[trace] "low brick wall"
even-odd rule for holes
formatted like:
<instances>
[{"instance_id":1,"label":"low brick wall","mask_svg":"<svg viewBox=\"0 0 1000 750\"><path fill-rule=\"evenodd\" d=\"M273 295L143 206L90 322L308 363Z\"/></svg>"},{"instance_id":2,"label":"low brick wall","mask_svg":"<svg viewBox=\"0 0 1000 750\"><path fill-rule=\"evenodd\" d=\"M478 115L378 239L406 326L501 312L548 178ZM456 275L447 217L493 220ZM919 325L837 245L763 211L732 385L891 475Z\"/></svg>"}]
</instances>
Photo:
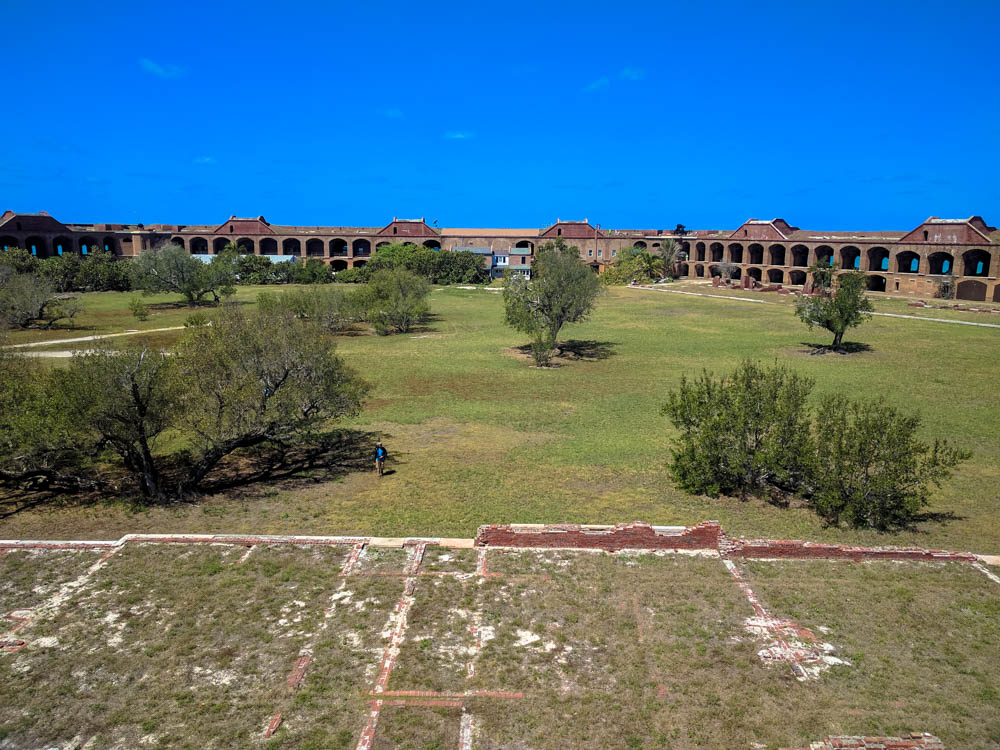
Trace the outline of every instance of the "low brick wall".
<instances>
[{"instance_id":1,"label":"low brick wall","mask_svg":"<svg viewBox=\"0 0 1000 750\"><path fill-rule=\"evenodd\" d=\"M896 560L933 562L948 561L975 562L977 558L973 554L935 550L931 550L914 547L866 547L846 545L838 545L786 540L771 540L725 539L720 550L728 557L750 559L840 559L857 561L868 560Z\"/></svg>"},{"instance_id":2,"label":"low brick wall","mask_svg":"<svg viewBox=\"0 0 1000 750\"><path fill-rule=\"evenodd\" d=\"M635 522L610 526L565 525L484 525L479 528L475 541L476 546L545 548L573 548L615 551L626 549L717 550L722 532L718 521L708 521L689 527L656 527L640 522Z\"/></svg>"},{"instance_id":3,"label":"low brick wall","mask_svg":"<svg viewBox=\"0 0 1000 750\"><path fill-rule=\"evenodd\" d=\"M841 736L831 736L802 748L785 748L781 750L840 750L844 749L859 750L945 750L945 746L940 739L928 734L911 734L901 737Z\"/></svg>"}]
</instances>

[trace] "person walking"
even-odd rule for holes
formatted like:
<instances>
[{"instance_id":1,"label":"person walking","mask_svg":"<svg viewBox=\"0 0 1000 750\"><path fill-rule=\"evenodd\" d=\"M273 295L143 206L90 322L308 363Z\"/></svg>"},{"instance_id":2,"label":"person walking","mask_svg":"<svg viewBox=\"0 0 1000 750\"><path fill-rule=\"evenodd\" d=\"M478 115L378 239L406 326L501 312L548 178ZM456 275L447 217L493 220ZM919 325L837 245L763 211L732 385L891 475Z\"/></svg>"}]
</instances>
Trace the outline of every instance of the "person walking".
<instances>
[{"instance_id":1,"label":"person walking","mask_svg":"<svg viewBox=\"0 0 1000 750\"><path fill-rule=\"evenodd\" d=\"M387 451L383 445L381 439L377 443L375 451L375 461L377 475L380 479L383 475L384 463L387 455Z\"/></svg>"}]
</instances>

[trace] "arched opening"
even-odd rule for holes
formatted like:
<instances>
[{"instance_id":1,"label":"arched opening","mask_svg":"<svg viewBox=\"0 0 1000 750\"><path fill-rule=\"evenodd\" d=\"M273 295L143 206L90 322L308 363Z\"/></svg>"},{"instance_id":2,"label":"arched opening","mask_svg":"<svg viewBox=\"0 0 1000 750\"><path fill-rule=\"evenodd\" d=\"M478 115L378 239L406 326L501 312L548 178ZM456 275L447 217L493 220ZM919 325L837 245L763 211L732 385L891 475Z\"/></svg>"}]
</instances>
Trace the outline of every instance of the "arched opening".
<instances>
[{"instance_id":1,"label":"arched opening","mask_svg":"<svg viewBox=\"0 0 1000 750\"><path fill-rule=\"evenodd\" d=\"M896 272L906 274L917 273L919 268L919 257L915 252L909 251L904 251L896 254Z\"/></svg>"},{"instance_id":2,"label":"arched opening","mask_svg":"<svg viewBox=\"0 0 1000 750\"><path fill-rule=\"evenodd\" d=\"M317 238L313 238L306 241L306 253L307 257L323 257L325 253L324 243L323 240Z\"/></svg>"},{"instance_id":3,"label":"arched opening","mask_svg":"<svg viewBox=\"0 0 1000 750\"><path fill-rule=\"evenodd\" d=\"M749 257L748 262L752 264L763 264L764 249L762 245L755 242L748 247L748 253Z\"/></svg>"},{"instance_id":4,"label":"arched opening","mask_svg":"<svg viewBox=\"0 0 1000 750\"><path fill-rule=\"evenodd\" d=\"M337 238L338 239L331 240L329 244L330 253L331 257L344 257L348 255L348 244L345 239Z\"/></svg>"},{"instance_id":5,"label":"arched opening","mask_svg":"<svg viewBox=\"0 0 1000 750\"><path fill-rule=\"evenodd\" d=\"M53 252L57 255L62 255L66 253L72 252L72 243L68 238L59 236L53 242ZM3 244L3 240L0 240L0 244Z\"/></svg>"},{"instance_id":6,"label":"arched opening","mask_svg":"<svg viewBox=\"0 0 1000 750\"><path fill-rule=\"evenodd\" d=\"M348 267L348 262L345 260L335 260L331 262L331 267L333 271L337 271L346 270Z\"/></svg>"},{"instance_id":7,"label":"arched opening","mask_svg":"<svg viewBox=\"0 0 1000 750\"><path fill-rule=\"evenodd\" d=\"M956 288L956 298L971 301L985 301L986 297L986 284L982 282L969 280L971 281L963 281L958 284Z\"/></svg>"},{"instance_id":8,"label":"arched opening","mask_svg":"<svg viewBox=\"0 0 1000 750\"><path fill-rule=\"evenodd\" d=\"M832 265L834 252L832 247L825 245L815 248L815 253L816 265L822 267L828 267Z\"/></svg>"},{"instance_id":9,"label":"arched opening","mask_svg":"<svg viewBox=\"0 0 1000 750\"><path fill-rule=\"evenodd\" d=\"M793 285L804 285L806 280L806 272L797 270L793 270L789 272L789 283Z\"/></svg>"},{"instance_id":10,"label":"arched opening","mask_svg":"<svg viewBox=\"0 0 1000 750\"><path fill-rule=\"evenodd\" d=\"M944 252L937 252L932 254L928 257L929 273L936 275L947 274L953 271L954 259L950 253Z\"/></svg>"},{"instance_id":11,"label":"arched opening","mask_svg":"<svg viewBox=\"0 0 1000 750\"><path fill-rule=\"evenodd\" d=\"M171 244L183 248L187 247L186 246L184 237L175 236L170 239Z\"/></svg>"},{"instance_id":12,"label":"arched opening","mask_svg":"<svg viewBox=\"0 0 1000 750\"><path fill-rule=\"evenodd\" d=\"M743 246L738 243L731 243L729 246L729 261L733 263L743 263Z\"/></svg>"},{"instance_id":13,"label":"arched opening","mask_svg":"<svg viewBox=\"0 0 1000 750\"><path fill-rule=\"evenodd\" d=\"M423 242L423 246L433 250L438 251L441 249L441 243L437 240L427 240Z\"/></svg>"},{"instance_id":14,"label":"arched opening","mask_svg":"<svg viewBox=\"0 0 1000 750\"><path fill-rule=\"evenodd\" d=\"M840 249L840 267L847 270L860 268L860 251L857 247L851 246L847 246Z\"/></svg>"},{"instance_id":15,"label":"arched opening","mask_svg":"<svg viewBox=\"0 0 1000 750\"><path fill-rule=\"evenodd\" d=\"M287 238L282 241L282 254L286 255L297 256L301 256L301 242L296 238Z\"/></svg>"},{"instance_id":16,"label":"arched opening","mask_svg":"<svg viewBox=\"0 0 1000 750\"><path fill-rule=\"evenodd\" d=\"M368 239L358 238L352 244L353 256L366 256L371 254L371 244Z\"/></svg>"},{"instance_id":17,"label":"arched opening","mask_svg":"<svg viewBox=\"0 0 1000 750\"><path fill-rule=\"evenodd\" d=\"M515 249L526 249L530 252L534 250L534 245L531 241L523 240L519 241L514 245Z\"/></svg>"},{"instance_id":18,"label":"arched opening","mask_svg":"<svg viewBox=\"0 0 1000 750\"><path fill-rule=\"evenodd\" d=\"M278 255L278 247L277 240L273 238L264 238L260 240L260 253L263 255Z\"/></svg>"},{"instance_id":19,"label":"arched opening","mask_svg":"<svg viewBox=\"0 0 1000 750\"><path fill-rule=\"evenodd\" d=\"M633 247L635 249L645 250L647 247L647 243L641 240L634 242Z\"/></svg>"},{"instance_id":20,"label":"arched opening","mask_svg":"<svg viewBox=\"0 0 1000 750\"><path fill-rule=\"evenodd\" d=\"M963 276L989 276L990 264L991 257L989 253L980 249L970 250L963 254L964 268Z\"/></svg>"},{"instance_id":21,"label":"arched opening","mask_svg":"<svg viewBox=\"0 0 1000 750\"><path fill-rule=\"evenodd\" d=\"M994 287L993 296L993 302L997 302L1000 303L1000 283Z\"/></svg>"},{"instance_id":22,"label":"arched opening","mask_svg":"<svg viewBox=\"0 0 1000 750\"><path fill-rule=\"evenodd\" d=\"M749 268L747 271L747 275L752 278L759 282L762 281L762 270L759 268ZM761 252L763 252L763 248L761 248Z\"/></svg>"},{"instance_id":23,"label":"arched opening","mask_svg":"<svg viewBox=\"0 0 1000 750\"><path fill-rule=\"evenodd\" d=\"M712 265L708 267L708 272L709 276L713 278L717 276L721 277L721 271L718 265Z\"/></svg>"},{"instance_id":24,"label":"arched opening","mask_svg":"<svg viewBox=\"0 0 1000 750\"><path fill-rule=\"evenodd\" d=\"M767 278L770 283L783 283L784 274L781 269L769 269L767 272Z\"/></svg>"},{"instance_id":25,"label":"arched opening","mask_svg":"<svg viewBox=\"0 0 1000 750\"><path fill-rule=\"evenodd\" d=\"M375 249L376 252L381 249L390 246L391 243L387 242L380 242L376 244ZM412 243L406 242L402 244L414 244Z\"/></svg>"},{"instance_id":26,"label":"arched opening","mask_svg":"<svg viewBox=\"0 0 1000 750\"><path fill-rule=\"evenodd\" d=\"M361 259L363 260L358 260L354 261L354 263L353 267L357 268L361 268L367 264L367 260Z\"/></svg>"},{"instance_id":27,"label":"arched opening","mask_svg":"<svg viewBox=\"0 0 1000 750\"><path fill-rule=\"evenodd\" d=\"M229 239L222 237L218 237L213 240L212 247L212 252L215 254L219 254L223 252L230 241Z\"/></svg>"},{"instance_id":28,"label":"arched opening","mask_svg":"<svg viewBox=\"0 0 1000 750\"><path fill-rule=\"evenodd\" d=\"M11 236L4 236L0 238L0 246L4 251L15 248L19 247L18 241L15 237Z\"/></svg>"},{"instance_id":29,"label":"arched opening","mask_svg":"<svg viewBox=\"0 0 1000 750\"><path fill-rule=\"evenodd\" d=\"M712 243L710 246L710 256L709 260L713 262L723 262L724 246L720 243Z\"/></svg>"},{"instance_id":30,"label":"arched opening","mask_svg":"<svg viewBox=\"0 0 1000 750\"><path fill-rule=\"evenodd\" d=\"M44 257L46 248L45 241L42 237L36 236L26 238L25 243L25 249L33 255L40 257Z\"/></svg>"},{"instance_id":31,"label":"arched opening","mask_svg":"<svg viewBox=\"0 0 1000 750\"><path fill-rule=\"evenodd\" d=\"M695 277L704 277L705 273L704 265L695 265Z\"/></svg>"},{"instance_id":32,"label":"arched opening","mask_svg":"<svg viewBox=\"0 0 1000 750\"><path fill-rule=\"evenodd\" d=\"M742 270L738 268L734 268L731 272L730 279L736 280L740 280L742 277Z\"/></svg>"},{"instance_id":33,"label":"arched opening","mask_svg":"<svg viewBox=\"0 0 1000 750\"><path fill-rule=\"evenodd\" d=\"M873 247L868 250L868 270L873 271L888 271L888 266L889 253L886 248L880 247Z\"/></svg>"},{"instance_id":34,"label":"arched opening","mask_svg":"<svg viewBox=\"0 0 1000 750\"><path fill-rule=\"evenodd\" d=\"M81 255L86 255L92 253L98 246L92 237L84 237L79 240L79 246Z\"/></svg>"},{"instance_id":35,"label":"arched opening","mask_svg":"<svg viewBox=\"0 0 1000 750\"><path fill-rule=\"evenodd\" d=\"M102 245L105 251L113 255L119 254L115 237L111 236L105 236L102 241Z\"/></svg>"},{"instance_id":36,"label":"arched opening","mask_svg":"<svg viewBox=\"0 0 1000 750\"><path fill-rule=\"evenodd\" d=\"M701 261L705 261L706 246L704 242L697 242L695 248L696 256L696 260Z\"/></svg>"},{"instance_id":37,"label":"arched opening","mask_svg":"<svg viewBox=\"0 0 1000 750\"><path fill-rule=\"evenodd\" d=\"M799 267L808 267L808 261L809 251L806 246L799 244L791 247L792 266Z\"/></svg>"},{"instance_id":38,"label":"arched opening","mask_svg":"<svg viewBox=\"0 0 1000 750\"><path fill-rule=\"evenodd\" d=\"M866 286L868 291L877 292L886 292L886 278L879 275L868 275L866 281Z\"/></svg>"},{"instance_id":39,"label":"arched opening","mask_svg":"<svg viewBox=\"0 0 1000 750\"><path fill-rule=\"evenodd\" d=\"M192 254L208 254L208 243L205 238L197 237L189 239L189 252Z\"/></svg>"},{"instance_id":40,"label":"arched opening","mask_svg":"<svg viewBox=\"0 0 1000 750\"><path fill-rule=\"evenodd\" d=\"M679 266L679 277L687 277L689 274L689 265L686 263L681 263Z\"/></svg>"},{"instance_id":41,"label":"arched opening","mask_svg":"<svg viewBox=\"0 0 1000 750\"><path fill-rule=\"evenodd\" d=\"M241 238L236 241L239 254L254 254L254 243L252 239L248 238Z\"/></svg>"},{"instance_id":42,"label":"arched opening","mask_svg":"<svg viewBox=\"0 0 1000 750\"><path fill-rule=\"evenodd\" d=\"M772 244L769 248L770 265L785 265L786 249L782 244Z\"/></svg>"}]
</instances>

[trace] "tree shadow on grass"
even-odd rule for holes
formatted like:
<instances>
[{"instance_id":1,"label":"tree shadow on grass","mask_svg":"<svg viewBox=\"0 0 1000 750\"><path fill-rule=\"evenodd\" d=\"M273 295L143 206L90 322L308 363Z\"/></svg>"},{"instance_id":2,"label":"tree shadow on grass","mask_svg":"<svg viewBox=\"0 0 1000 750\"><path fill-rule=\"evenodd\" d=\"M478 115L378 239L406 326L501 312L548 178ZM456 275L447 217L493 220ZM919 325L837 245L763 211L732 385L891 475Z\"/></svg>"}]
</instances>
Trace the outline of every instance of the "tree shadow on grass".
<instances>
[{"instance_id":1,"label":"tree shadow on grass","mask_svg":"<svg viewBox=\"0 0 1000 750\"><path fill-rule=\"evenodd\" d=\"M374 453L376 441L392 435L356 430L337 430L317 436L312 442L289 445L273 444L235 453L225 458L195 492L183 497L174 497L154 504L160 507L189 503L201 496L240 490L264 489L273 484L292 482L314 484L338 479L353 472L374 470ZM124 502L137 509L144 505L131 479L118 470L103 476L95 476L87 486L73 487L65 483L42 485L4 486L0 491L0 521L27 511L90 507L109 502ZM183 464L179 458L163 467L164 486L175 486L183 476Z\"/></svg>"},{"instance_id":2,"label":"tree shadow on grass","mask_svg":"<svg viewBox=\"0 0 1000 750\"><path fill-rule=\"evenodd\" d=\"M557 354L553 356L553 360L572 361L594 361L605 360L616 354L615 347L619 345L615 342L588 340L570 340L556 343ZM513 351L517 354L528 358L532 357L532 348L530 344L513 347Z\"/></svg>"},{"instance_id":3,"label":"tree shadow on grass","mask_svg":"<svg viewBox=\"0 0 1000 750\"><path fill-rule=\"evenodd\" d=\"M800 342L805 346L812 351L807 352L813 356L829 354L837 354L844 355L864 353L874 351L873 347L867 344L859 342L842 342L839 347L828 345L805 342Z\"/></svg>"}]
</instances>

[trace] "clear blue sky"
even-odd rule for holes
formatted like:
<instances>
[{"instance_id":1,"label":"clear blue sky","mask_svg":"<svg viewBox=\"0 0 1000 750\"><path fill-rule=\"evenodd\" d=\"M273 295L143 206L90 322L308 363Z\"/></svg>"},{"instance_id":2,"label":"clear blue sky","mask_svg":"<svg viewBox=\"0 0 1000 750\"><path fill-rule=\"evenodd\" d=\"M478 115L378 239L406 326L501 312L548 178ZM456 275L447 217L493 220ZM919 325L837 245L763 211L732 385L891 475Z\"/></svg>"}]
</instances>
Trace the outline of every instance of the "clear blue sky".
<instances>
[{"instance_id":1,"label":"clear blue sky","mask_svg":"<svg viewBox=\"0 0 1000 750\"><path fill-rule=\"evenodd\" d=\"M606 227L735 227L744 219L781 217L807 229L910 229L930 214L947 217L977 214L1000 226L1000 4L899 2L773 3L590 3L246 2L221 4L4 0L2 74L5 115L0 122L0 210L47 211L66 221L213 223L235 215L263 215L274 223L382 225L393 217L438 219L440 226L540 227L557 219L587 218Z\"/></svg>"}]
</instances>

